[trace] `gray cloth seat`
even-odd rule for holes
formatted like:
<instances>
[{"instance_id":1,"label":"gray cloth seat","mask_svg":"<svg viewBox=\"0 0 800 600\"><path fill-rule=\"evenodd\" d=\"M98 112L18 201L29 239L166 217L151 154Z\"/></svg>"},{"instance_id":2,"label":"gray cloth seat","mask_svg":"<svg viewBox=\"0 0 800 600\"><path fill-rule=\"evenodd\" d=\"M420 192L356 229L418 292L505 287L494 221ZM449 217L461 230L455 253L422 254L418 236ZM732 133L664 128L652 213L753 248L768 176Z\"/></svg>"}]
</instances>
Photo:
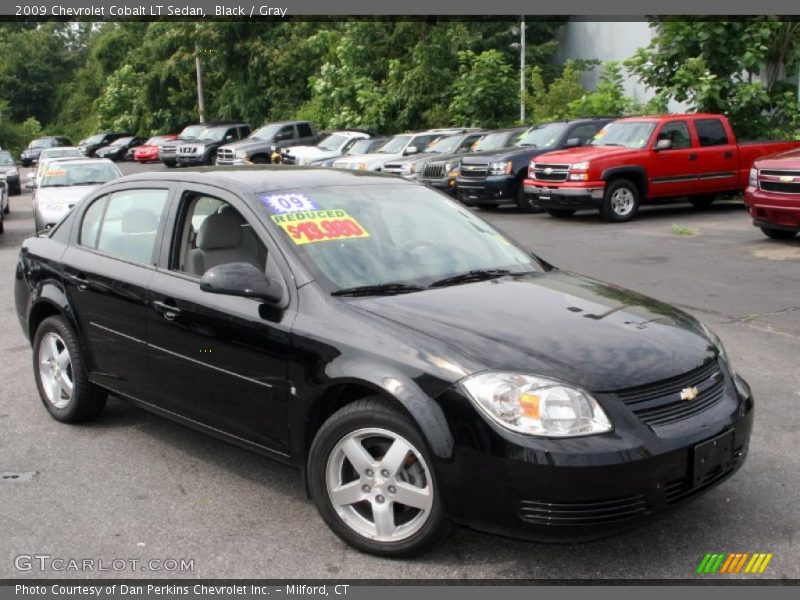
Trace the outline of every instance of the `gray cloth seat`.
<instances>
[{"instance_id":1,"label":"gray cloth seat","mask_svg":"<svg viewBox=\"0 0 800 600\"><path fill-rule=\"evenodd\" d=\"M197 247L190 252L188 259L188 271L200 277L209 269L222 264L241 262L249 263L259 268L258 257L250 250L242 244L243 238L242 218L237 213L225 211L211 214L203 222L198 232L196 242Z\"/></svg>"}]
</instances>

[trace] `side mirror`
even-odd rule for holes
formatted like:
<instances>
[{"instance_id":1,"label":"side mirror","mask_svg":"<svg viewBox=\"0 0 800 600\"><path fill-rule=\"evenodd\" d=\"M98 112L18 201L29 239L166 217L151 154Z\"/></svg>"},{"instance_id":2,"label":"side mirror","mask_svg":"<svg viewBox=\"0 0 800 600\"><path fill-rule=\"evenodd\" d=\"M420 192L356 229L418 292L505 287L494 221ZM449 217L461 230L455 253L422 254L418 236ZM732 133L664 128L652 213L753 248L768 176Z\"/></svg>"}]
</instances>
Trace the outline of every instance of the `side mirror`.
<instances>
[{"instance_id":1,"label":"side mirror","mask_svg":"<svg viewBox=\"0 0 800 600\"><path fill-rule=\"evenodd\" d=\"M669 139L659 139L656 143L654 147L654 151L658 152L659 151L668 150L672 148L672 141Z\"/></svg>"},{"instance_id":2,"label":"side mirror","mask_svg":"<svg viewBox=\"0 0 800 600\"><path fill-rule=\"evenodd\" d=\"M209 269L202 277L200 283L200 289L205 292L218 294L256 298L275 304L279 303L283 298L283 290L277 285L271 283L264 273L250 263L227 263Z\"/></svg>"},{"instance_id":3,"label":"side mirror","mask_svg":"<svg viewBox=\"0 0 800 600\"><path fill-rule=\"evenodd\" d=\"M234 140L234 136L233 134L229 134L224 137L225 141L229 141Z\"/></svg>"},{"instance_id":4,"label":"side mirror","mask_svg":"<svg viewBox=\"0 0 800 600\"><path fill-rule=\"evenodd\" d=\"M408 146L403 153L405 155L410 155L418 153L418 148L415 146Z\"/></svg>"},{"instance_id":5,"label":"side mirror","mask_svg":"<svg viewBox=\"0 0 800 600\"><path fill-rule=\"evenodd\" d=\"M36 177L35 173L29 173L27 176L26 186L25 184L26 189L33 189L35 186L35 177Z\"/></svg>"},{"instance_id":6,"label":"side mirror","mask_svg":"<svg viewBox=\"0 0 800 600\"><path fill-rule=\"evenodd\" d=\"M568 138L564 144L564 148L572 148L581 146L581 140L578 138Z\"/></svg>"}]
</instances>

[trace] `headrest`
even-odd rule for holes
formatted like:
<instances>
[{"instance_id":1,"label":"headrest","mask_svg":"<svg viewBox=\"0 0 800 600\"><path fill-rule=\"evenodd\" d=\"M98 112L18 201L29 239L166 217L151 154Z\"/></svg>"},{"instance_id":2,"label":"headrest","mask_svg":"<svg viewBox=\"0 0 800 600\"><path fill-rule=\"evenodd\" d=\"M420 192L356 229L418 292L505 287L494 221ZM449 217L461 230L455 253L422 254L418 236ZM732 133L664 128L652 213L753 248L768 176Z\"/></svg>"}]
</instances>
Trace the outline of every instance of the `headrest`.
<instances>
[{"instance_id":1,"label":"headrest","mask_svg":"<svg viewBox=\"0 0 800 600\"><path fill-rule=\"evenodd\" d=\"M241 220L238 214L226 211L222 213L213 213L204 220L199 230L196 241L197 247L203 250L225 249L232 248L239 246L242 237Z\"/></svg>"},{"instance_id":2,"label":"headrest","mask_svg":"<svg viewBox=\"0 0 800 600\"><path fill-rule=\"evenodd\" d=\"M121 221L121 229L123 233L135 234L148 233L154 232L158 229L159 219L158 215L151 211L144 209L129 209L123 213Z\"/></svg>"}]
</instances>

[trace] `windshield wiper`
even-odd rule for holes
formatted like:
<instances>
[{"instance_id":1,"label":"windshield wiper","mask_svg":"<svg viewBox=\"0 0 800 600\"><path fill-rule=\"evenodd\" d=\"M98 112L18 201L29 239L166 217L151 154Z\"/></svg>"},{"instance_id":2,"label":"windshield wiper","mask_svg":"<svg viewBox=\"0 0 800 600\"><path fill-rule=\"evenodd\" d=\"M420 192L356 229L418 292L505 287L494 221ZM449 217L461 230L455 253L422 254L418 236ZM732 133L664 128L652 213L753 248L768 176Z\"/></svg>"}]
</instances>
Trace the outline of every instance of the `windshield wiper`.
<instances>
[{"instance_id":1,"label":"windshield wiper","mask_svg":"<svg viewBox=\"0 0 800 600\"><path fill-rule=\"evenodd\" d=\"M72 185L76 186L91 185L101 185L107 182L105 181L88 181L84 182L80 182L72 184Z\"/></svg>"},{"instance_id":2,"label":"windshield wiper","mask_svg":"<svg viewBox=\"0 0 800 600\"><path fill-rule=\"evenodd\" d=\"M519 271L513 272L507 269L476 269L467 272L441 279L433 282L429 287L441 287L476 281L483 281L509 275L515 276L524 275L535 271Z\"/></svg>"},{"instance_id":3,"label":"windshield wiper","mask_svg":"<svg viewBox=\"0 0 800 600\"><path fill-rule=\"evenodd\" d=\"M379 284L360 286L342 289L332 292L332 296L359 296L382 295L386 295L415 292L425 290L424 286L399 283L385 283Z\"/></svg>"}]
</instances>

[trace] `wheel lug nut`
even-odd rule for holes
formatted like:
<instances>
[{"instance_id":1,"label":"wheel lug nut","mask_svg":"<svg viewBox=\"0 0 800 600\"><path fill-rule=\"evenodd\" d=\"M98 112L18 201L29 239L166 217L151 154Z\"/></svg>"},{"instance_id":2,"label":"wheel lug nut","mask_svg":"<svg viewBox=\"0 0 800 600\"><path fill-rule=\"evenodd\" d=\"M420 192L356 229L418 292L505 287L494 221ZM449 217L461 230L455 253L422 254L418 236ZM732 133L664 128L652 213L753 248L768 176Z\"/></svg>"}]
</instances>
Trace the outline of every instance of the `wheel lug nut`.
<instances>
[{"instance_id":1,"label":"wheel lug nut","mask_svg":"<svg viewBox=\"0 0 800 600\"><path fill-rule=\"evenodd\" d=\"M368 493L371 491L371 487L370 486L365 484L365 485L362 486L362 490L363 492Z\"/></svg>"},{"instance_id":2,"label":"wheel lug nut","mask_svg":"<svg viewBox=\"0 0 800 600\"><path fill-rule=\"evenodd\" d=\"M392 485L391 485L389 486L388 487L388 492L392 494L396 493L396 487Z\"/></svg>"},{"instance_id":3,"label":"wheel lug nut","mask_svg":"<svg viewBox=\"0 0 800 600\"><path fill-rule=\"evenodd\" d=\"M380 495L376 496L376 501L379 503L383 503L385 500L384 496Z\"/></svg>"},{"instance_id":4,"label":"wheel lug nut","mask_svg":"<svg viewBox=\"0 0 800 600\"><path fill-rule=\"evenodd\" d=\"M381 472L381 475L384 477L389 477L390 474L388 470L387 469L383 469Z\"/></svg>"},{"instance_id":5,"label":"wheel lug nut","mask_svg":"<svg viewBox=\"0 0 800 600\"><path fill-rule=\"evenodd\" d=\"M368 477L372 477L374 475L374 471L371 469L366 469L365 473Z\"/></svg>"}]
</instances>

